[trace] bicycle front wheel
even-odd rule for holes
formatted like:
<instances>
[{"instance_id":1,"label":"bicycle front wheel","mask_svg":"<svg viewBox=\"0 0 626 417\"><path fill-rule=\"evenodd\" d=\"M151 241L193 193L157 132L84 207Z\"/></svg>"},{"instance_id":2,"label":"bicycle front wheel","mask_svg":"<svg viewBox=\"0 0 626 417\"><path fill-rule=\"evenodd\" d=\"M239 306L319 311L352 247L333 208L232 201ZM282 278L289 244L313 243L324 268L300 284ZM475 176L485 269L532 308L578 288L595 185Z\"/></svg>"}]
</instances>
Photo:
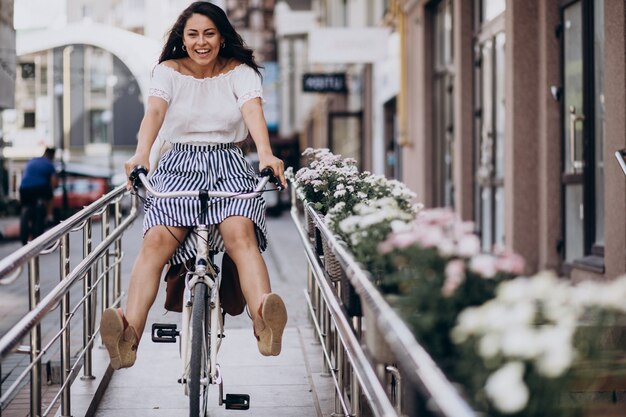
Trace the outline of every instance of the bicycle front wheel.
<instances>
[{"instance_id":1,"label":"bicycle front wheel","mask_svg":"<svg viewBox=\"0 0 626 417\"><path fill-rule=\"evenodd\" d=\"M190 417L206 417L207 412L209 384L208 344L207 298L207 286L203 284L196 284L194 291L194 297L192 309L191 326L191 353L188 385L189 389L190 413Z\"/></svg>"}]
</instances>

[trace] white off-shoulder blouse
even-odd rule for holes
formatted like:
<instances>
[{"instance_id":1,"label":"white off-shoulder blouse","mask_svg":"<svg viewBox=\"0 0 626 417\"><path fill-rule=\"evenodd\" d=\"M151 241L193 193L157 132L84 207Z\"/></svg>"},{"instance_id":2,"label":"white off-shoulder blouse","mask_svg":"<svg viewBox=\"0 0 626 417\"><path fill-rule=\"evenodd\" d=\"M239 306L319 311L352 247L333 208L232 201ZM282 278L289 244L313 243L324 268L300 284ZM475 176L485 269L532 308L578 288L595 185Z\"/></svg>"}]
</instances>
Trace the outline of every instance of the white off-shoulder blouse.
<instances>
[{"instance_id":1,"label":"white off-shoulder blouse","mask_svg":"<svg viewBox=\"0 0 626 417\"><path fill-rule=\"evenodd\" d=\"M148 95L158 97L168 102L168 108L159 135L160 142L168 143L232 143L244 140L249 135L240 110L245 101L258 97L262 99L262 89L260 76L250 67L242 63L228 72L212 77L199 79L189 75L185 75L161 63L154 68Z\"/></svg>"}]
</instances>

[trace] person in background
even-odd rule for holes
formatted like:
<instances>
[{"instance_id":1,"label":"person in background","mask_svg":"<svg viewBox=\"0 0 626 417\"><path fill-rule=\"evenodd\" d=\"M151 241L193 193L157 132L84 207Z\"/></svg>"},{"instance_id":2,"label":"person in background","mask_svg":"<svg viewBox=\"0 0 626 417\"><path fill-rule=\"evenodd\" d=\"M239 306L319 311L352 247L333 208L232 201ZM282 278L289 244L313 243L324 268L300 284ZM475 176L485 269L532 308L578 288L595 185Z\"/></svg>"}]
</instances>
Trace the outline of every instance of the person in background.
<instances>
[{"instance_id":1,"label":"person in background","mask_svg":"<svg viewBox=\"0 0 626 417\"><path fill-rule=\"evenodd\" d=\"M20 202L23 207L36 204L39 198L46 200L46 215L45 224L50 225L53 221L53 191L58 184L58 176L53 162L56 152L56 148L46 148L42 156L31 159L25 166L19 190L20 196Z\"/></svg>"}]
</instances>

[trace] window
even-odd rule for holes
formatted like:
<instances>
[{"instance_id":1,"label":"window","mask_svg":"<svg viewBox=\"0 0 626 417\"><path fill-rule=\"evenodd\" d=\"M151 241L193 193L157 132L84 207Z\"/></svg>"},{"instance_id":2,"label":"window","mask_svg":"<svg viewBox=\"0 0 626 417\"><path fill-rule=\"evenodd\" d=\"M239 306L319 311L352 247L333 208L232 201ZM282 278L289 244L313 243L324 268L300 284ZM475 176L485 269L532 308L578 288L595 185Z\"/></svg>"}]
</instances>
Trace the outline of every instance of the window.
<instances>
[{"instance_id":1,"label":"window","mask_svg":"<svg viewBox=\"0 0 626 417\"><path fill-rule=\"evenodd\" d=\"M107 118L107 110L90 110L90 135L88 143L108 143L108 130L110 127Z\"/></svg>"},{"instance_id":2,"label":"window","mask_svg":"<svg viewBox=\"0 0 626 417\"><path fill-rule=\"evenodd\" d=\"M492 20L505 11L506 4L506 0L483 0L481 7L481 19L484 23Z\"/></svg>"},{"instance_id":3,"label":"window","mask_svg":"<svg viewBox=\"0 0 626 417\"><path fill-rule=\"evenodd\" d=\"M329 148L334 153L349 158L353 158L358 162L358 166L362 167L361 129L362 123L362 112L330 112L328 116L328 126Z\"/></svg>"},{"instance_id":4,"label":"window","mask_svg":"<svg viewBox=\"0 0 626 417\"><path fill-rule=\"evenodd\" d=\"M433 49L434 53L433 60L433 113L434 117L433 124L433 161L434 195L433 201L436 206L454 207L453 197L454 193L453 174L454 118L454 100L453 35L453 19L452 0L442 0L435 7L433 11Z\"/></svg>"},{"instance_id":5,"label":"window","mask_svg":"<svg viewBox=\"0 0 626 417\"><path fill-rule=\"evenodd\" d=\"M385 177L392 179L400 179L401 173L401 155L397 140L398 122L396 96L384 104L384 120L385 156Z\"/></svg>"},{"instance_id":6,"label":"window","mask_svg":"<svg viewBox=\"0 0 626 417\"><path fill-rule=\"evenodd\" d=\"M89 68L89 87L91 93L100 93L102 94L106 93L108 75L111 73L111 57L109 53L99 48L90 48L86 56L86 67Z\"/></svg>"},{"instance_id":7,"label":"window","mask_svg":"<svg viewBox=\"0 0 626 417\"><path fill-rule=\"evenodd\" d=\"M604 125L605 112L604 93L604 0L578 0L565 3L562 9L562 37L563 123L562 128L563 170L562 174L564 231L564 247L563 258L565 262L592 266L596 272L602 272L602 266L595 260L585 257L603 254L604 238Z\"/></svg>"},{"instance_id":8,"label":"window","mask_svg":"<svg viewBox=\"0 0 626 417\"><path fill-rule=\"evenodd\" d=\"M39 82L39 90L41 95L44 96L48 94L48 69L47 65L40 65L39 68L39 75L40 73Z\"/></svg>"},{"instance_id":9,"label":"window","mask_svg":"<svg viewBox=\"0 0 626 417\"><path fill-rule=\"evenodd\" d=\"M36 64L28 62L30 63L21 63L20 66L21 74L21 78L25 80L30 79L34 79L36 75L35 72L35 65Z\"/></svg>"},{"instance_id":10,"label":"window","mask_svg":"<svg viewBox=\"0 0 626 417\"><path fill-rule=\"evenodd\" d=\"M26 111L28 112L24 112L24 120L23 127L26 128L35 128L36 126L36 116L35 112L30 112Z\"/></svg>"},{"instance_id":11,"label":"window","mask_svg":"<svg viewBox=\"0 0 626 417\"><path fill-rule=\"evenodd\" d=\"M490 1L484 0L477 9L476 21L478 26L475 47L475 65L476 69L475 84L475 131L474 138L476 175L475 186L475 222L481 239L482 249L490 252L494 246L503 246L505 239L505 181L504 174L505 138L505 44L504 21L504 2ZM493 15L497 16L492 19L487 19Z\"/></svg>"}]
</instances>

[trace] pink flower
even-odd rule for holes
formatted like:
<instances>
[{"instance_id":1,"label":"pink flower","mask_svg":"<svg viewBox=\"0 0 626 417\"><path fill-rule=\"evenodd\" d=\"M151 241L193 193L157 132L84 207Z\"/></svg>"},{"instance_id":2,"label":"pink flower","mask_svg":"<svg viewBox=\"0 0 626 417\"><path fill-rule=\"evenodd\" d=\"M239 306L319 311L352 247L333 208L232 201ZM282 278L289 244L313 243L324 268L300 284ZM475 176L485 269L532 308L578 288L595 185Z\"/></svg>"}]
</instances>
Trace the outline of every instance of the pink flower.
<instances>
[{"instance_id":1,"label":"pink flower","mask_svg":"<svg viewBox=\"0 0 626 417\"><path fill-rule=\"evenodd\" d=\"M465 279L465 261L458 259L456 259L451 261L446 265L445 272L446 277L442 289L442 293L444 297L448 297L452 296L457 289L463 282Z\"/></svg>"},{"instance_id":2,"label":"pink flower","mask_svg":"<svg viewBox=\"0 0 626 417\"><path fill-rule=\"evenodd\" d=\"M471 258L469 267L472 271L477 273L485 278L492 278L496 275L497 271L496 266L496 259L494 256L486 254L481 254Z\"/></svg>"},{"instance_id":3,"label":"pink flower","mask_svg":"<svg viewBox=\"0 0 626 417\"><path fill-rule=\"evenodd\" d=\"M458 243L458 255L463 257L470 258L476 255L480 252L480 241L477 236L472 234L468 234L460 237Z\"/></svg>"},{"instance_id":4,"label":"pink flower","mask_svg":"<svg viewBox=\"0 0 626 417\"><path fill-rule=\"evenodd\" d=\"M496 262L496 267L499 271L506 272L516 275L520 275L524 273L525 262L524 258L509 249L501 247L497 247L494 251L497 257Z\"/></svg>"},{"instance_id":5,"label":"pink flower","mask_svg":"<svg viewBox=\"0 0 626 417\"><path fill-rule=\"evenodd\" d=\"M438 247L445 237L442 229L437 227L429 227L425 226L418 227L416 232L417 240L424 248L429 248Z\"/></svg>"}]
</instances>

